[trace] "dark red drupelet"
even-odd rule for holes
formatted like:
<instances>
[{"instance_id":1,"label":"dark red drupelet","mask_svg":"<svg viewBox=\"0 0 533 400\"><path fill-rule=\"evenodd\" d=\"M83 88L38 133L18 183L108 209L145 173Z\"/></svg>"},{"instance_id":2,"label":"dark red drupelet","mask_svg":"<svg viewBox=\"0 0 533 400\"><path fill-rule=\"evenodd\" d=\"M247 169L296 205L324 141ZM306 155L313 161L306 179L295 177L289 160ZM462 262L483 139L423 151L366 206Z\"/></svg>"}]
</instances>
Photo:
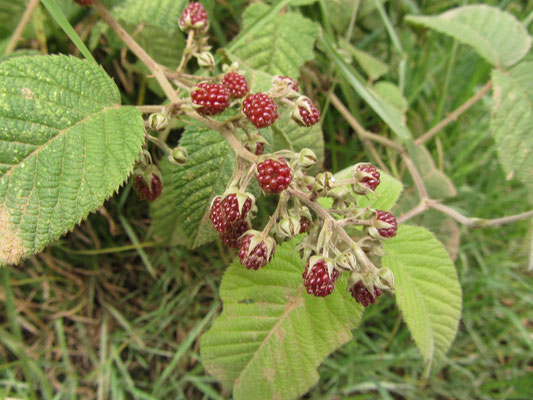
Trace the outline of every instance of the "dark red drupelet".
<instances>
[{"instance_id":1,"label":"dark red drupelet","mask_svg":"<svg viewBox=\"0 0 533 400\"><path fill-rule=\"evenodd\" d=\"M239 251L239 256L241 264L245 266L248 270L257 270L265 266L271 259L273 255L273 250L268 256L268 251L266 243L262 241L258 244L249 252L249 247L252 239L252 235L246 235L241 241Z\"/></svg>"},{"instance_id":2,"label":"dark red drupelet","mask_svg":"<svg viewBox=\"0 0 533 400\"><path fill-rule=\"evenodd\" d=\"M301 234L307 232L309 228L311 223L309 219L305 217L301 217L300 222L300 229L299 233Z\"/></svg>"},{"instance_id":3,"label":"dark red drupelet","mask_svg":"<svg viewBox=\"0 0 533 400\"><path fill-rule=\"evenodd\" d=\"M156 174L152 174L150 187L149 188L144 179L142 174L139 174L134 177L133 187L135 191L141 200L153 201L159 197L162 193L163 185L160 178Z\"/></svg>"},{"instance_id":4,"label":"dark red drupelet","mask_svg":"<svg viewBox=\"0 0 533 400\"><path fill-rule=\"evenodd\" d=\"M94 2L94 0L73 0L77 3L84 6L88 6L93 4Z\"/></svg>"},{"instance_id":5,"label":"dark red drupelet","mask_svg":"<svg viewBox=\"0 0 533 400\"><path fill-rule=\"evenodd\" d=\"M223 112L229 105L230 95L228 90L223 84L205 83L201 83L191 90L191 97L193 104L201 107L197 108L198 113L205 115L214 115Z\"/></svg>"},{"instance_id":6,"label":"dark red drupelet","mask_svg":"<svg viewBox=\"0 0 533 400\"><path fill-rule=\"evenodd\" d=\"M359 281L355 284L354 284L350 290L353 298L359 303L365 307L368 307L371 303L375 303L376 299L381 295L382 291L378 288L374 286L374 295L372 295L365 286L362 281Z\"/></svg>"},{"instance_id":7,"label":"dark red drupelet","mask_svg":"<svg viewBox=\"0 0 533 400\"><path fill-rule=\"evenodd\" d=\"M333 292L335 283L339 275L337 270L333 269L331 276L331 278L328 272L327 262L323 259L319 259L311 268L308 260L305 270L302 275L304 279L304 285L308 294L320 297L325 297Z\"/></svg>"},{"instance_id":8,"label":"dark red drupelet","mask_svg":"<svg viewBox=\"0 0 533 400\"><path fill-rule=\"evenodd\" d=\"M273 124L278 117L277 106L271 97L266 94L260 93L256 93L254 94L249 94L243 102L243 112L251 123L259 129L267 127Z\"/></svg>"},{"instance_id":9,"label":"dark red drupelet","mask_svg":"<svg viewBox=\"0 0 533 400\"><path fill-rule=\"evenodd\" d=\"M389 228L378 229L378 233L384 238L391 238L397 235L397 221L395 217L391 213L384 211L378 210L377 213L376 219L390 224L393 226Z\"/></svg>"},{"instance_id":10,"label":"dark red drupelet","mask_svg":"<svg viewBox=\"0 0 533 400\"><path fill-rule=\"evenodd\" d=\"M247 232L250 228L249 224L244 220L238 220L230 225L227 230L219 235L223 243L228 247L236 249L240 247L241 237L243 234Z\"/></svg>"},{"instance_id":11,"label":"dark red drupelet","mask_svg":"<svg viewBox=\"0 0 533 400\"><path fill-rule=\"evenodd\" d=\"M245 96L249 91L249 87L246 78L242 75L235 72L232 72L225 75L222 81L222 85L226 86L230 93L230 96L234 98L241 98Z\"/></svg>"},{"instance_id":12,"label":"dark red drupelet","mask_svg":"<svg viewBox=\"0 0 533 400\"><path fill-rule=\"evenodd\" d=\"M244 219L251 208L252 202L250 198L246 200L241 211L239 208L237 197L235 194L230 194L223 199L220 195L213 201L209 217L213 224L214 229L222 234L231 230L234 223Z\"/></svg>"},{"instance_id":13,"label":"dark red drupelet","mask_svg":"<svg viewBox=\"0 0 533 400\"><path fill-rule=\"evenodd\" d=\"M260 187L266 192L278 194L289 186L292 180L292 176L290 168L283 158L278 161L273 159L267 159L257 165L257 172L256 178Z\"/></svg>"},{"instance_id":14,"label":"dark red drupelet","mask_svg":"<svg viewBox=\"0 0 533 400\"><path fill-rule=\"evenodd\" d=\"M311 112L310 112L304 107L300 107L298 108L300 116L302 119L304 126L310 127L320 121L320 116L321 116L320 112L316 107L310 100L306 99L305 102L309 105Z\"/></svg>"},{"instance_id":15,"label":"dark red drupelet","mask_svg":"<svg viewBox=\"0 0 533 400\"><path fill-rule=\"evenodd\" d=\"M371 190L374 191L380 183L380 174L375 167L371 164L362 164L357 167L357 171L365 172L371 175L372 177L367 176L362 178L359 182Z\"/></svg>"},{"instance_id":16,"label":"dark red drupelet","mask_svg":"<svg viewBox=\"0 0 533 400\"><path fill-rule=\"evenodd\" d=\"M182 13L180 19L179 24L182 29L188 29L186 18L190 15L190 23L195 29L204 30L208 25L208 17L204 7L201 3L197 2L190 2L187 6Z\"/></svg>"}]
</instances>

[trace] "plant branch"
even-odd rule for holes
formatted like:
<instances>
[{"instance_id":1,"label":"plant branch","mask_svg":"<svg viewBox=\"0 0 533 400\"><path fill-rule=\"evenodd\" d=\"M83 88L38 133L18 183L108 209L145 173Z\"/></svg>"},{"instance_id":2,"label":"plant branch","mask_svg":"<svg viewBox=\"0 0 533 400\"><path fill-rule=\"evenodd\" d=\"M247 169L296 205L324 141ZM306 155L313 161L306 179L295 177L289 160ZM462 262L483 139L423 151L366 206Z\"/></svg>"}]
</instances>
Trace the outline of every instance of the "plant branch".
<instances>
[{"instance_id":1,"label":"plant branch","mask_svg":"<svg viewBox=\"0 0 533 400\"><path fill-rule=\"evenodd\" d=\"M16 47L21 38L22 34L28 23L33 13L39 4L39 0L30 0L27 5L23 15L22 16L5 49L4 55L10 54Z\"/></svg>"},{"instance_id":2,"label":"plant branch","mask_svg":"<svg viewBox=\"0 0 533 400\"><path fill-rule=\"evenodd\" d=\"M179 101L176 90L172 86L168 80L164 72L164 68L153 59L124 29L102 4L100 0L95 0L94 5L95 10L101 17L122 40L131 51L146 65L160 85L166 95L171 102L175 103Z\"/></svg>"},{"instance_id":3,"label":"plant branch","mask_svg":"<svg viewBox=\"0 0 533 400\"><path fill-rule=\"evenodd\" d=\"M362 141L366 140L370 140L391 148L401 153L404 150L402 146L387 138L383 136L378 135L368 131L362 127L340 100L333 92L330 96L331 101L334 106L341 114L350 125L356 132Z\"/></svg>"},{"instance_id":4,"label":"plant branch","mask_svg":"<svg viewBox=\"0 0 533 400\"><path fill-rule=\"evenodd\" d=\"M474 95L454 111L432 128L416 140L415 143L416 145L420 145L424 143L435 135L441 130L452 122L457 120L458 117L481 99L492 87L492 81L489 81Z\"/></svg>"},{"instance_id":5,"label":"plant branch","mask_svg":"<svg viewBox=\"0 0 533 400\"><path fill-rule=\"evenodd\" d=\"M405 153L401 153L401 156L414 181L417 191L422 202L429 199L428 193L423 180L416 166L410 157Z\"/></svg>"}]
</instances>

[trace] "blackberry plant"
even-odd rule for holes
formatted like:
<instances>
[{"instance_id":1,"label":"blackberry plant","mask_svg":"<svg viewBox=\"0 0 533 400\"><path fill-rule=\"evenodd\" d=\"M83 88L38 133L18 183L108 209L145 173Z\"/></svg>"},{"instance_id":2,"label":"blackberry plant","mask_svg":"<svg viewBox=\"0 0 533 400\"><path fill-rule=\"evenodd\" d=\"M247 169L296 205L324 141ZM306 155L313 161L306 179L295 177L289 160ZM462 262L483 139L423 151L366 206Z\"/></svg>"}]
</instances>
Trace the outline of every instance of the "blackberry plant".
<instances>
[{"instance_id":1,"label":"blackberry plant","mask_svg":"<svg viewBox=\"0 0 533 400\"><path fill-rule=\"evenodd\" d=\"M317 26L289 2L252 3L243 14L243 30L225 47L212 52L211 20L205 2L160 2L166 6L150 7L149 2L129 0L108 9L101 0L75 2L92 8L85 11L105 24L90 40L96 47L102 40L123 57L117 77L125 91L131 89L127 74L141 70L158 104L125 105L118 84L96 63L90 50L68 23L54 0L41 0L86 59L62 55L16 56L0 62L0 263L6 266L20 263L74 228L129 181L141 200L149 200L155 239L171 246L178 230L181 244L194 248L217 240L219 245L238 250L219 287L224 310L201 341L202 365L239 399L294 399L306 393L318 378L316 369L326 356L352 338L351 330L359 325L364 309L386 297L394 298L429 371L447 352L457 331L461 310L461 291L454 266L443 244L429 230L405 222L431 208L470 228L495 226L532 217L533 212L492 219L469 218L445 203L444 190L455 191L452 181L436 168L424 144L494 87L492 130L504 169L531 187L531 97L532 63L526 56L532 40L524 27L509 14L488 6L466 6L438 16L408 16L405 21L436 30L472 47L494 67L491 81L455 112L426 133L415 138L406 119L403 93L409 60L399 60L398 83L363 81L328 32L320 35ZM379 145L387 149L389 166L372 150L375 162L361 161L363 152L353 155L353 165L336 173L323 169L324 151L321 124L330 107L336 108L369 150ZM335 94L335 83L341 78L388 128L378 133L364 127ZM146 24L166 27L176 42L151 36L144 47L139 44ZM313 62L315 45L339 72L339 76L318 72ZM402 208L397 203L403 191L402 172L418 197L412 208ZM166 65L159 57L178 48L181 52ZM399 39L390 33L398 53L404 55ZM495 27L504 26L513 34L502 37ZM384 8L377 2L381 17L388 22ZM126 49L139 60L131 65ZM282 38L272 46L272 36Z\"/></svg>"}]
</instances>

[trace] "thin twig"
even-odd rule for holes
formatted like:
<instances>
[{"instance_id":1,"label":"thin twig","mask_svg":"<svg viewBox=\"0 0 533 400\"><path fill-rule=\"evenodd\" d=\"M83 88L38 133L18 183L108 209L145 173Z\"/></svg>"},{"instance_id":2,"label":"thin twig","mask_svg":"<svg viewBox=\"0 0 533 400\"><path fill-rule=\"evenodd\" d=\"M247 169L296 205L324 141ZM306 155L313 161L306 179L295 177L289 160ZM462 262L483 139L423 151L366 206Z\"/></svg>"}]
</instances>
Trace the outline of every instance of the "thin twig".
<instances>
[{"instance_id":1,"label":"thin twig","mask_svg":"<svg viewBox=\"0 0 533 400\"><path fill-rule=\"evenodd\" d=\"M176 103L179 99L176 91L172 86L165 75L164 68L160 65L131 37L111 14L107 10L103 5L100 0L95 0L94 7L96 11L101 17L122 40L131 51L146 65L160 85L164 92L171 102Z\"/></svg>"},{"instance_id":2,"label":"thin twig","mask_svg":"<svg viewBox=\"0 0 533 400\"><path fill-rule=\"evenodd\" d=\"M416 140L414 144L419 145L424 143L430 139L446 126L452 122L457 120L458 117L481 99L492 87L492 81L489 81L474 95L454 111L432 128Z\"/></svg>"},{"instance_id":3,"label":"thin twig","mask_svg":"<svg viewBox=\"0 0 533 400\"><path fill-rule=\"evenodd\" d=\"M403 152L403 146L383 136L378 135L368 131L362 127L340 100L333 92L330 96L331 101L334 106L341 114L352 127L363 141L366 139L379 143L383 145L391 148L399 152Z\"/></svg>"},{"instance_id":4,"label":"thin twig","mask_svg":"<svg viewBox=\"0 0 533 400\"><path fill-rule=\"evenodd\" d=\"M421 201L419 204L410 210L403 214L398 218L398 222L399 224L404 223L408 220L422 213L428 209L428 205L426 201Z\"/></svg>"},{"instance_id":5,"label":"thin twig","mask_svg":"<svg viewBox=\"0 0 533 400\"><path fill-rule=\"evenodd\" d=\"M13 34L10 39L8 44L4 52L5 55L10 54L16 47L21 38L22 34L28 23L33 13L39 4L39 0L30 0L27 5L25 10Z\"/></svg>"},{"instance_id":6,"label":"thin twig","mask_svg":"<svg viewBox=\"0 0 533 400\"><path fill-rule=\"evenodd\" d=\"M160 112L164 109L165 106L163 105L145 105L141 106L136 106L136 107L141 113L146 114L150 114Z\"/></svg>"},{"instance_id":7,"label":"thin twig","mask_svg":"<svg viewBox=\"0 0 533 400\"><path fill-rule=\"evenodd\" d=\"M421 201L424 201L429 198L428 193L423 180L417 168L411 158L405 153L401 153L401 156L404 162L412 177L414 182Z\"/></svg>"}]
</instances>

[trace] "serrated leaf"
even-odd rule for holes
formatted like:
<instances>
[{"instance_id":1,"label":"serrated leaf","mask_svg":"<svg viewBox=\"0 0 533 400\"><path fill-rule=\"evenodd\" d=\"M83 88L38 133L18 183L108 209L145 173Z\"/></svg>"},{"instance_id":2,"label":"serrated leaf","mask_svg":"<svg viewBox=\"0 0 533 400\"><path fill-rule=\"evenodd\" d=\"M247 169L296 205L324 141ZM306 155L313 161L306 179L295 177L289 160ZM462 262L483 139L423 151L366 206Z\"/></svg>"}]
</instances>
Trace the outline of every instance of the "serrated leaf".
<instances>
[{"instance_id":1,"label":"serrated leaf","mask_svg":"<svg viewBox=\"0 0 533 400\"><path fill-rule=\"evenodd\" d=\"M117 87L101 68L87 61L65 56L36 56L15 58L0 64L0 176L0 263L16 263L20 258L42 250L46 244L67 232L98 207L122 185L130 173L144 140L144 128L141 113L134 108L120 106L120 94Z\"/></svg>"},{"instance_id":2,"label":"serrated leaf","mask_svg":"<svg viewBox=\"0 0 533 400\"><path fill-rule=\"evenodd\" d=\"M357 203L360 207L367 207L375 209L388 211L396 204L403 190L403 186L400 181L388 174L380 170L380 182L374 194L369 194L366 196L362 196L356 195ZM351 178L352 176L353 166L344 169L335 174L335 179L339 181ZM333 201L331 198L321 198L317 200L324 208L331 208ZM344 189L346 186L332 189L337 192Z\"/></svg>"},{"instance_id":3,"label":"serrated leaf","mask_svg":"<svg viewBox=\"0 0 533 400\"><path fill-rule=\"evenodd\" d=\"M157 27L170 34L179 30L178 22L182 12L186 5L187 0L126 0L121 4L114 8L112 12L115 17L127 23L135 26L144 23Z\"/></svg>"},{"instance_id":4,"label":"serrated leaf","mask_svg":"<svg viewBox=\"0 0 533 400\"><path fill-rule=\"evenodd\" d=\"M326 356L352 338L351 330L359 325L363 308L346 295L347 278L340 278L333 293L325 298L316 298L307 294L303 286L302 274L305 264L295 253L295 240L277 247L274 259L260 271L248 271L236 260L227 270L221 283L220 296L224 303L224 311L201 341L201 356L204 367L227 388L233 388L233 395L236 400L247 399L295 399L307 392L318 380L317 368Z\"/></svg>"},{"instance_id":5,"label":"serrated leaf","mask_svg":"<svg viewBox=\"0 0 533 400\"><path fill-rule=\"evenodd\" d=\"M514 176L526 185L531 195L533 195L533 137L530 130L533 125L533 61L525 61L516 65L507 74L494 70L492 75L494 84L492 113L490 126L491 132L495 140L500 161L505 171Z\"/></svg>"},{"instance_id":6,"label":"serrated leaf","mask_svg":"<svg viewBox=\"0 0 533 400\"><path fill-rule=\"evenodd\" d=\"M455 8L437 16L407 16L406 21L424 26L453 37L459 41L471 46L485 59L494 66L501 67L512 66L527 54L531 45L531 39L525 27L512 15L496 8L485 5L473 5Z\"/></svg>"},{"instance_id":7,"label":"serrated leaf","mask_svg":"<svg viewBox=\"0 0 533 400\"><path fill-rule=\"evenodd\" d=\"M318 34L318 28L316 24L296 13L288 12L269 20L260 30L250 33L244 40L239 37L240 46L234 46L230 43L231 53L241 59L253 69L259 69L272 75L288 75L295 79L299 78L299 69L305 62L314 58L313 47ZM268 5L261 3L255 3L248 7L243 16L243 23L245 29L262 15L271 10Z\"/></svg>"},{"instance_id":8,"label":"serrated leaf","mask_svg":"<svg viewBox=\"0 0 533 400\"><path fill-rule=\"evenodd\" d=\"M453 183L448 176L437 168L430 153L425 146L421 145L417 146L414 146L410 154L417 168L420 173L430 197L434 199L442 199L454 197L457 195L457 191Z\"/></svg>"},{"instance_id":9,"label":"serrated leaf","mask_svg":"<svg viewBox=\"0 0 533 400\"><path fill-rule=\"evenodd\" d=\"M404 320L409 328L417 346L421 352L429 372L431 366L443 359L457 332L461 311L462 298L460 286L455 268L444 246L434 237L432 233L421 227L400 225L397 236L384 242L384 250L386 254L382 259L382 264L393 271L395 279L396 299Z\"/></svg>"},{"instance_id":10,"label":"serrated leaf","mask_svg":"<svg viewBox=\"0 0 533 400\"><path fill-rule=\"evenodd\" d=\"M194 248L211 241L217 237L216 233L209 219L209 208L212 200L215 196L223 193L231 177L235 163L235 155L221 134L203 127L189 125L180 140L180 145L185 147L189 154L189 158L183 166L173 166L166 162L162 164L164 182L165 188L161 197L152 205L152 215L154 219L154 229L156 236L173 244L185 242L189 246Z\"/></svg>"}]
</instances>

